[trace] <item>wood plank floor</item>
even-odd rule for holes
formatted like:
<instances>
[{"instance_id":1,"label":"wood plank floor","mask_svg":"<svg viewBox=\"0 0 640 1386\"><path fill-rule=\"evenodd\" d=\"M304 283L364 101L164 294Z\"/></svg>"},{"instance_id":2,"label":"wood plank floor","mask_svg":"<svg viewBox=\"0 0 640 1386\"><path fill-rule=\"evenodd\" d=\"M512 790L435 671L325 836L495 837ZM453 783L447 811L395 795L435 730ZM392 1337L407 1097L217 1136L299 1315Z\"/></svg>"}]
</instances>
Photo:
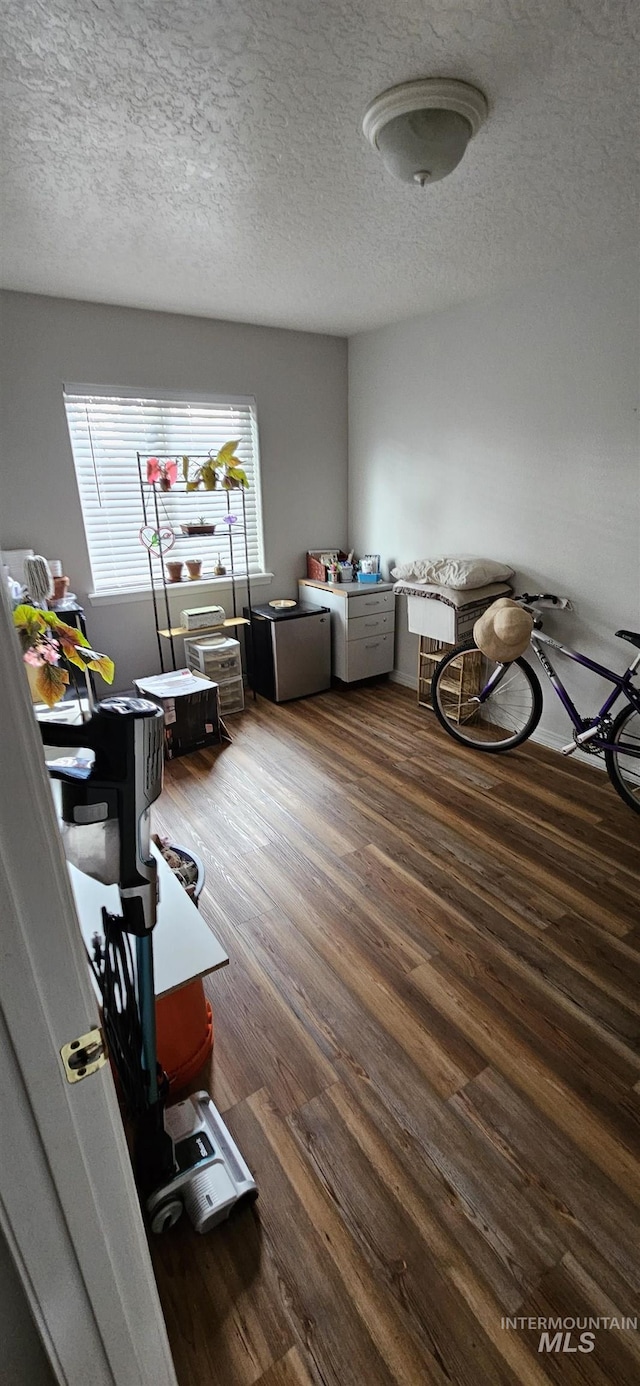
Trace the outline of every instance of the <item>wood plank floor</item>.
<instances>
[{"instance_id":1,"label":"wood plank floor","mask_svg":"<svg viewBox=\"0 0 640 1386\"><path fill-rule=\"evenodd\" d=\"M154 825L202 855L207 874L201 909L230 953L231 965L206 983L215 1014L215 1056L204 1079L257 1178L261 1199L233 1223L199 1239L184 1220L151 1248L181 1386L382 1386L393 1382L445 1386L557 1383L627 1386L640 1381L640 1336L617 1328L596 1330L594 1352L566 1351L539 1352L538 1328L504 1329L502 1316L617 1319L640 1314L640 935L639 920L640 820L619 801L603 773L530 744L506 756L486 757L457 747L405 689L382 683L276 707L261 700L233 720L233 746L187 757L170 765Z\"/></svg>"}]
</instances>

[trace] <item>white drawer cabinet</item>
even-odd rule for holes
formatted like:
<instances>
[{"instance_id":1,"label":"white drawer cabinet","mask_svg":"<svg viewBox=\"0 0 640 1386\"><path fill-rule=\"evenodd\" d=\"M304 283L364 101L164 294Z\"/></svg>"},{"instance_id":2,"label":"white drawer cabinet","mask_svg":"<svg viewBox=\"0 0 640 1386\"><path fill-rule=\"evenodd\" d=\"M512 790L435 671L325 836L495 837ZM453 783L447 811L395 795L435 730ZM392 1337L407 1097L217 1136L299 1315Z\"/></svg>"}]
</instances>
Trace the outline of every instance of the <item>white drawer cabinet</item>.
<instances>
[{"instance_id":1,"label":"white drawer cabinet","mask_svg":"<svg viewBox=\"0 0 640 1386\"><path fill-rule=\"evenodd\" d=\"M394 641L395 599L392 584L380 583L374 587L361 584L326 584L302 578L299 582L299 599L309 604L328 607L331 612L332 674L345 682L351 682L392 671L394 664Z\"/></svg>"},{"instance_id":2,"label":"white drawer cabinet","mask_svg":"<svg viewBox=\"0 0 640 1386\"><path fill-rule=\"evenodd\" d=\"M392 588L388 587L380 591L382 584L374 589L368 590L357 584L357 591L353 591L353 584L346 584L344 589L350 593L347 599L347 617L349 621L380 612L395 612L395 596ZM336 591L340 591L339 584Z\"/></svg>"},{"instance_id":3,"label":"white drawer cabinet","mask_svg":"<svg viewBox=\"0 0 640 1386\"><path fill-rule=\"evenodd\" d=\"M394 634L394 612L386 610L361 616L350 616L351 608L348 608L349 616L347 623L347 638L349 642L385 633Z\"/></svg>"},{"instance_id":4,"label":"white drawer cabinet","mask_svg":"<svg viewBox=\"0 0 640 1386\"><path fill-rule=\"evenodd\" d=\"M388 672L393 668L394 648L394 634L383 634L350 642L346 646L346 673L337 677L344 677L346 683Z\"/></svg>"}]
</instances>

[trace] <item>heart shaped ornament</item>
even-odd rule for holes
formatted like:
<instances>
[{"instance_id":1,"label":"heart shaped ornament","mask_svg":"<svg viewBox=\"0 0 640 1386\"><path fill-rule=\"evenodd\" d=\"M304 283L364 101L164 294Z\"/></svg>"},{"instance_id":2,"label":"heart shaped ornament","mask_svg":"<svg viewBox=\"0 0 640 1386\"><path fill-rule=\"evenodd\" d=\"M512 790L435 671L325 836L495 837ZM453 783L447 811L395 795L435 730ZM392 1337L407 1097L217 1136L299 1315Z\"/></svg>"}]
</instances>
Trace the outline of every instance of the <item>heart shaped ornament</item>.
<instances>
[{"instance_id":1,"label":"heart shaped ornament","mask_svg":"<svg viewBox=\"0 0 640 1386\"><path fill-rule=\"evenodd\" d=\"M164 555L174 547L176 537L174 531L169 527L164 527L159 530L147 525L142 527L139 532L139 538L140 542L152 556L159 557Z\"/></svg>"}]
</instances>

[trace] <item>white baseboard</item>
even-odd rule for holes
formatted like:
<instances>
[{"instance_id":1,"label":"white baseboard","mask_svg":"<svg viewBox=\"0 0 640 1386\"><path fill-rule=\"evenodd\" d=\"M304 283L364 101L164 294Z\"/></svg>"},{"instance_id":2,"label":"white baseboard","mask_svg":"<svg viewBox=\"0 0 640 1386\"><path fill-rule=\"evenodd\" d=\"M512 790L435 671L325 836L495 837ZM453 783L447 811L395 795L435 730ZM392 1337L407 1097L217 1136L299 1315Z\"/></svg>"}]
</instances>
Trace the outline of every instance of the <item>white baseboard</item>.
<instances>
[{"instance_id":1,"label":"white baseboard","mask_svg":"<svg viewBox=\"0 0 640 1386\"><path fill-rule=\"evenodd\" d=\"M568 743L571 734L568 728L566 738L556 732L550 731L539 725L530 739L534 740L559 753L564 745ZM605 771L606 767L603 756L590 755L578 749L572 753L571 758L588 764L593 768Z\"/></svg>"},{"instance_id":2,"label":"white baseboard","mask_svg":"<svg viewBox=\"0 0 640 1386\"><path fill-rule=\"evenodd\" d=\"M570 738L570 731L568 727L565 738L559 733L548 730L539 724L531 738L532 741L537 742L559 753ZM417 690L417 678L397 669L390 671L389 677L391 681L412 689ZM602 771L606 769L604 759L599 756L592 756L580 750L576 750L571 757Z\"/></svg>"},{"instance_id":3,"label":"white baseboard","mask_svg":"<svg viewBox=\"0 0 640 1386\"><path fill-rule=\"evenodd\" d=\"M399 670L393 669L389 675L390 681L397 683L403 686L411 688L416 691L417 687L417 677L409 675Z\"/></svg>"}]
</instances>

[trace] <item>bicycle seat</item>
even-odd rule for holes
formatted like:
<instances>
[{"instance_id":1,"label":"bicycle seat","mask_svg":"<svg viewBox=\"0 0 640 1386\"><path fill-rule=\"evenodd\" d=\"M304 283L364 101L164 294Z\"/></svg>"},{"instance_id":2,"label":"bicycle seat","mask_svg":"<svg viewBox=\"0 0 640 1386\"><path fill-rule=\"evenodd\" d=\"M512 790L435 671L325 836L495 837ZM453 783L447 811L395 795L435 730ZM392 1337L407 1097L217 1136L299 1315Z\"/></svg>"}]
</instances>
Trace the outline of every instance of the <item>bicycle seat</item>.
<instances>
[{"instance_id":1,"label":"bicycle seat","mask_svg":"<svg viewBox=\"0 0 640 1386\"><path fill-rule=\"evenodd\" d=\"M640 648L640 633L626 630L619 630L615 633L617 638L618 637L626 640L638 648Z\"/></svg>"}]
</instances>

